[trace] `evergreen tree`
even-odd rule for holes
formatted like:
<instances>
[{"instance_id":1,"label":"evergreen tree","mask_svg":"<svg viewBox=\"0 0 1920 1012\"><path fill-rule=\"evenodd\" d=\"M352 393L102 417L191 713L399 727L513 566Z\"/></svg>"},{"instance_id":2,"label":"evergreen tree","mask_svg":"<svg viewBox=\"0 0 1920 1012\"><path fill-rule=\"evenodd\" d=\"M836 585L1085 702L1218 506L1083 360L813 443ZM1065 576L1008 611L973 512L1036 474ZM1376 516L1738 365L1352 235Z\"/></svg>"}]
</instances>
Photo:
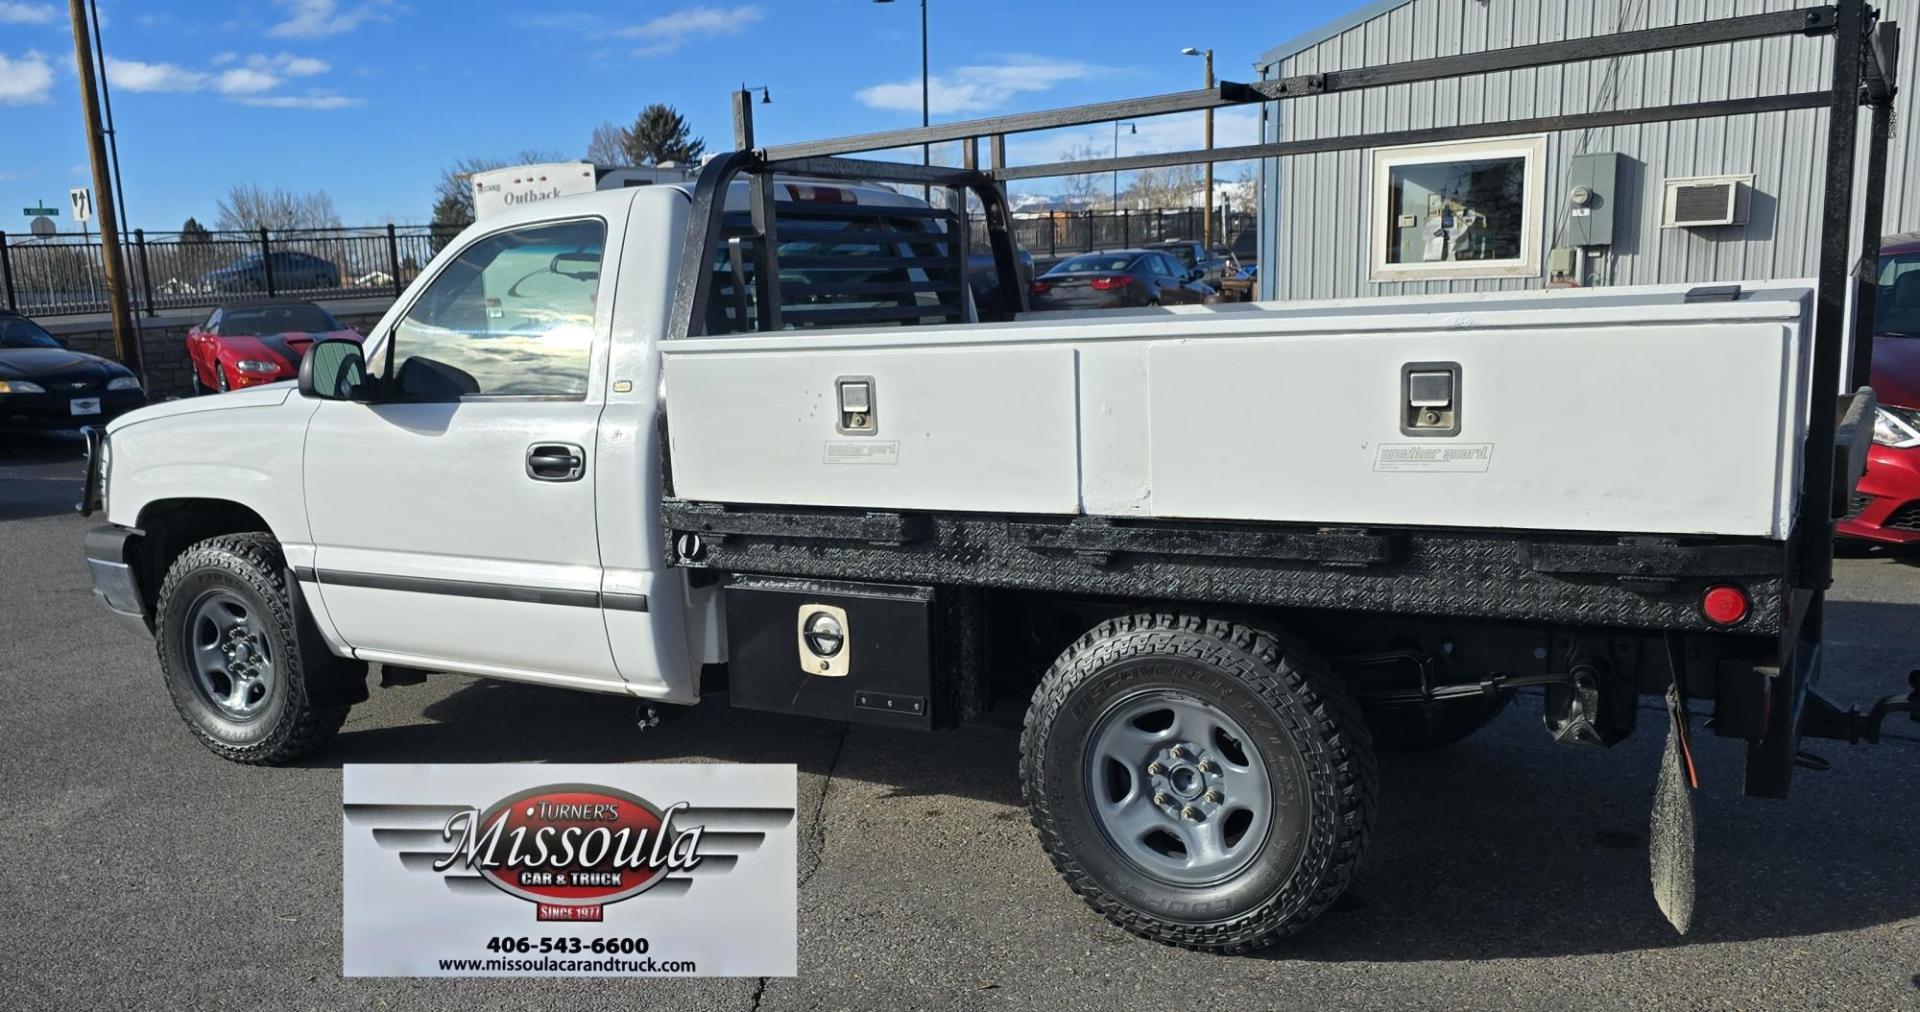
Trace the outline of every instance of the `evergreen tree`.
<instances>
[{"instance_id":1,"label":"evergreen tree","mask_svg":"<svg viewBox=\"0 0 1920 1012\"><path fill-rule=\"evenodd\" d=\"M624 138L626 153L632 165L640 166L655 165L670 161L682 164L695 164L705 150L705 140L691 136L691 129L686 119L671 106L655 103L644 108Z\"/></svg>"},{"instance_id":2,"label":"evergreen tree","mask_svg":"<svg viewBox=\"0 0 1920 1012\"><path fill-rule=\"evenodd\" d=\"M211 241L212 237L210 232L193 217L188 217L181 228L180 233L182 242L199 243L206 243Z\"/></svg>"}]
</instances>

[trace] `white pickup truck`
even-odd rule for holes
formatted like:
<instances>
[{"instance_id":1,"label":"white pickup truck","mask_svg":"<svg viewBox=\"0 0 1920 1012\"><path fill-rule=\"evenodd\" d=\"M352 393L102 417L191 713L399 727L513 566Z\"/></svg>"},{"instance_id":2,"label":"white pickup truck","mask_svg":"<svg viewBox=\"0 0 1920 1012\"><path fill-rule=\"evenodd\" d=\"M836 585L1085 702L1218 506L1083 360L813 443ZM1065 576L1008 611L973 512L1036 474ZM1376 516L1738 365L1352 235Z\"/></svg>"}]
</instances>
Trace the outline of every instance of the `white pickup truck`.
<instances>
[{"instance_id":1,"label":"white pickup truck","mask_svg":"<svg viewBox=\"0 0 1920 1012\"><path fill-rule=\"evenodd\" d=\"M1748 792L1783 796L1801 734L1871 738L1896 699L1867 716L1837 712L1814 692L1834 497L1843 502L1871 425L1872 397L1821 395L1816 285L1642 288L1025 314L1002 192L990 173L808 157L790 165L749 149L714 159L697 183L596 192L505 210L451 242L360 345L316 344L294 382L152 406L95 433L84 508L107 513L85 545L99 595L155 638L163 679L187 725L220 756L281 764L320 748L367 691L368 663L509 679L686 706L724 692L731 705L928 731L1025 706L1021 774L1040 839L1071 886L1115 923L1162 942L1237 952L1296 932L1335 900L1360 862L1376 807L1375 747L1428 748L1471 734L1524 686L1543 690L1547 732L1570 745L1611 745L1633 731L1642 695L1666 696L1682 750L1693 705L1712 712L1712 733L1749 741ZM993 305L977 305L967 284L967 230L953 213L865 180L885 177L973 191L1001 279Z\"/></svg>"}]
</instances>

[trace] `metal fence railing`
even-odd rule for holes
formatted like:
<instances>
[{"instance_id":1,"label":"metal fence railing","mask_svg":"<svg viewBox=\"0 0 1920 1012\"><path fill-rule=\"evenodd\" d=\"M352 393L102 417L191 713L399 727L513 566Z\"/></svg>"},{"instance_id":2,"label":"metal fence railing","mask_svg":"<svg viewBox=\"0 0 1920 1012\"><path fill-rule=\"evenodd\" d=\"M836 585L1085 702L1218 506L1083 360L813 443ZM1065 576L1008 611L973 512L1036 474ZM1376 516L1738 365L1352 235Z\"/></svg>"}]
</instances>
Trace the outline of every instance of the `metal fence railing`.
<instances>
[{"instance_id":1,"label":"metal fence railing","mask_svg":"<svg viewBox=\"0 0 1920 1012\"><path fill-rule=\"evenodd\" d=\"M447 238L446 228L391 225L371 228L177 233L148 233L137 229L123 239L133 311L150 315L162 309L209 306L247 295L320 299L399 294ZM99 239L68 235L33 237L0 233L0 306L30 315L45 316L106 312L109 308Z\"/></svg>"},{"instance_id":2,"label":"metal fence railing","mask_svg":"<svg viewBox=\"0 0 1920 1012\"><path fill-rule=\"evenodd\" d=\"M1069 210L1015 213L1011 216L1015 243L1042 262L1072 253L1132 247L1166 240L1203 239L1205 212L1199 208L1137 210ZM1258 225L1255 213L1214 211L1214 246L1232 248L1244 260L1251 259ZM970 241L975 249L986 249L986 221L974 218Z\"/></svg>"}]
</instances>

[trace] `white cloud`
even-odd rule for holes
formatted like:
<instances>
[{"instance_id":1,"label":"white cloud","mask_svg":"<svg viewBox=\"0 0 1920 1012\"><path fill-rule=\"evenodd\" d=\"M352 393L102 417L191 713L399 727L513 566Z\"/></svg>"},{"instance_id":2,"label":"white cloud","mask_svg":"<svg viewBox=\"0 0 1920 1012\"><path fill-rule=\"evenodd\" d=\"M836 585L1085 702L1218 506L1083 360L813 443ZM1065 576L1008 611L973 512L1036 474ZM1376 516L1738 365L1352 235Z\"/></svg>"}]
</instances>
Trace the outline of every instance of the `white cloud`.
<instances>
[{"instance_id":1,"label":"white cloud","mask_svg":"<svg viewBox=\"0 0 1920 1012\"><path fill-rule=\"evenodd\" d=\"M231 65L239 58L233 54L223 54L212 62L227 69L212 73L194 70L171 64L125 60L109 57L107 63L108 81L113 87L133 92L182 93L209 91L232 98L258 98L280 86L287 77L312 76L330 71L330 65L318 59L281 53L270 56L257 54L246 57L239 66ZM288 102L289 108L301 104L307 107L335 107Z\"/></svg>"},{"instance_id":2,"label":"white cloud","mask_svg":"<svg viewBox=\"0 0 1920 1012\"><path fill-rule=\"evenodd\" d=\"M280 83L280 78L264 71L248 67L243 67L222 71L214 80L214 89L225 95L249 95L271 90Z\"/></svg>"},{"instance_id":3,"label":"white cloud","mask_svg":"<svg viewBox=\"0 0 1920 1012\"><path fill-rule=\"evenodd\" d=\"M376 0L344 6L336 0L275 0L285 11L284 19L269 28L268 34L277 37L306 38L323 38L351 32L366 20L384 20L390 0Z\"/></svg>"},{"instance_id":4,"label":"white cloud","mask_svg":"<svg viewBox=\"0 0 1920 1012\"><path fill-rule=\"evenodd\" d=\"M930 111L943 114L985 111L1002 106L1018 94L1047 91L1062 83L1091 77L1107 72L1108 68L1082 62L1057 60L1026 54L1012 54L998 64L963 66L948 74L931 76L928 83ZM921 107L921 83L918 78L870 86L855 93L857 100L872 108L896 111L918 111Z\"/></svg>"},{"instance_id":5,"label":"white cloud","mask_svg":"<svg viewBox=\"0 0 1920 1012\"><path fill-rule=\"evenodd\" d=\"M204 73L165 63L151 63L108 57L106 63L106 74L109 85L116 89L134 92L180 92L197 91L206 87L209 77Z\"/></svg>"},{"instance_id":6,"label":"white cloud","mask_svg":"<svg viewBox=\"0 0 1920 1012\"><path fill-rule=\"evenodd\" d=\"M51 24L55 16L55 9L48 4L15 2L0 2L0 24Z\"/></svg>"},{"instance_id":7,"label":"white cloud","mask_svg":"<svg viewBox=\"0 0 1920 1012\"><path fill-rule=\"evenodd\" d=\"M363 99L326 93L317 93L302 96L284 95L271 95L242 97L237 99L241 104L258 107L326 110L357 107L365 104Z\"/></svg>"},{"instance_id":8,"label":"white cloud","mask_svg":"<svg viewBox=\"0 0 1920 1012\"><path fill-rule=\"evenodd\" d=\"M673 51L694 38L737 34L763 18L763 10L755 4L731 7L692 7L662 15L641 24L617 30L614 34L621 38L639 40L642 44L633 51L635 56L654 56Z\"/></svg>"},{"instance_id":9,"label":"white cloud","mask_svg":"<svg viewBox=\"0 0 1920 1012\"><path fill-rule=\"evenodd\" d=\"M38 52L30 50L15 59L0 53L0 105L18 105L44 102L49 96L53 81L53 69L44 56Z\"/></svg>"}]
</instances>

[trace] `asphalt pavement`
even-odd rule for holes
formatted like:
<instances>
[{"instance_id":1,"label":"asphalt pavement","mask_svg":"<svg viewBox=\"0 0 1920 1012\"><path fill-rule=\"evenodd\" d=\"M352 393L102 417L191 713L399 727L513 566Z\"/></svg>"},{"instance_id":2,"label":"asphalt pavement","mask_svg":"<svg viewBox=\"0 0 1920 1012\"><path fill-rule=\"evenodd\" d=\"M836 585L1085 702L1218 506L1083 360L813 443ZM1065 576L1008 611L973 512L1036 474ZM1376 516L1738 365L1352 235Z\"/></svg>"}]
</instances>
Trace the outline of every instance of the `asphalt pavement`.
<instances>
[{"instance_id":1,"label":"asphalt pavement","mask_svg":"<svg viewBox=\"0 0 1920 1012\"><path fill-rule=\"evenodd\" d=\"M0 1009L600 1009L977 1008L1150 1009L1671 1008L1920 1009L1920 726L1878 747L1809 744L1833 768L1801 773L1786 803L1739 797L1741 747L1703 735L1698 741L1700 899L1693 933L1678 938L1659 916L1649 892L1645 837L1661 734L1653 727L1613 750L1554 746L1541 728L1538 698L1524 697L1477 737L1439 753L1383 757L1380 815L1372 847L1349 894L1304 935L1260 956L1227 958L1166 949L1113 929L1069 892L1042 857L1017 796L1017 730L990 726L926 736L703 706L649 732L635 730L633 704L612 698L438 674L423 684L374 690L331 747L303 767L259 770L216 760L183 729L159 681L151 643L113 620L90 594L79 542L90 521L71 514L80 472L76 438L0 437ZM800 766L800 976L786 979L536 981L343 979L340 974L340 767L343 762L783 761ZM1830 607L1829 687L1838 698L1864 700L1898 688L1920 660L1920 557L1871 552L1842 560Z\"/></svg>"}]
</instances>

